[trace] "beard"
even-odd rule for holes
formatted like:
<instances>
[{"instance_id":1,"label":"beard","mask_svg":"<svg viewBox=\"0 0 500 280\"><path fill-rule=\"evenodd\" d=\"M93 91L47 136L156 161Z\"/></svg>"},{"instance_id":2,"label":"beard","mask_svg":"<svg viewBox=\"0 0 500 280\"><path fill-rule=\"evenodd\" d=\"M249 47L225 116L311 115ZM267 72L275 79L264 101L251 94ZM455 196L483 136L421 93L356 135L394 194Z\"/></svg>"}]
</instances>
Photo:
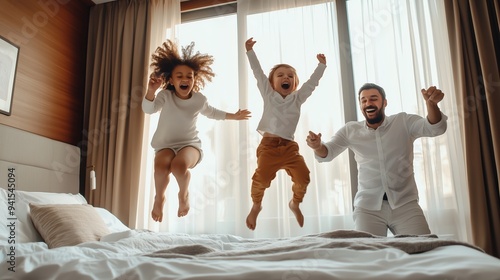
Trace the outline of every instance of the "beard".
<instances>
[{"instance_id":1,"label":"beard","mask_svg":"<svg viewBox=\"0 0 500 280\"><path fill-rule=\"evenodd\" d=\"M380 108L382 109L379 109L374 117L370 118L368 117L366 112L364 111L363 111L366 121L370 124L375 124L379 123L383 121L385 115L385 111L384 108Z\"/></svg>"}]
</instances>

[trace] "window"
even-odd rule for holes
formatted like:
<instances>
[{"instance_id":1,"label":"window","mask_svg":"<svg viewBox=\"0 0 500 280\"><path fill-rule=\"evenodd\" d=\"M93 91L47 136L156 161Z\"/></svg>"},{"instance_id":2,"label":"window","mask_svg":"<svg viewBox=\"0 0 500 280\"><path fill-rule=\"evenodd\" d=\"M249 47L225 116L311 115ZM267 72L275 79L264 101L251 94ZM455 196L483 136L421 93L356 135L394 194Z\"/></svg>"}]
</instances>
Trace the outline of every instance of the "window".
<instances>
[{"instance_id":1,"label":"window","mask_svg":"<svg viewBox=\"0 0 500 280\"><path fill-rule=\"evenodd\" d=\"M172 176L167 190L166 217L170 217L160 225L153 224L151 229L196 233L227 232L242 235L252 234L257 237L286 236L328 230L341 227L347 228L352 226L350 215L352 207L348 171L343 163L347 158L345 153L330 164L318 164L314 158L312 150L306 145L305 140L309 130L322 133L329 138L343 123L343 114L338 67L336 63L339 59L335 46L339 41L334 35L334 10L331 5L323 4L252 14L247 17L247 31L238 30L238 15L232 14L183 23L179 28L178 41L183 46L195 41L195 50L213 55L214 59L213 69L216 76L202 91L213 107L232 112L245 105L253 113L250 121L214 121L199 115L198 128L203 147L204 155L202 162L193 169L190 186L191 208L190 213L182 219L176 218L178 186ZM328 67L318 87L302 107L302 113L295 135L301 152L310 168L312 182L301 208L309 225L306 229L298 227L294 216L287 207L292 195L290 178L284 171L280 171L265 195L258 221L259 231L252 233L246 228L245 220L251 205L250 190L251 178L256 167L255 152L261 138L256 129L262 113L262 99L244 53L244 40L252 36L258 42L254 47L265 73L277 63L289 63L297 69L301 84L307 80L318 63L316 53L326 53ZM157 120L151 118L151 137L156 128ZM238 32L250 35L239 38ZM304 32L304 26L312 31ZM151 165L148 173L153 174Z\"/></svg>"},{"instance_id":2,"label":"window","mask_svg":"<svg viewBox=\"0 0 500 280\"><path fill-rule=\"evenodd\" d=\"M238 14L219 13L196 21L190 18L179 27L179 44L184 46L194 41L196 51L213 55L215 77L202 91L212 106L232 113L240 108L252 110L252 118L248 121L214 121L199 115L198 128L204 153L203 161L191 171L190 195L191 209L186 218L177 218L177 184L172 175L168 188L163 224L152 223L147 226L151 229L188 233L227 233L250 237L283 237L353 227L350 178L349 159L347 151L329 163L319 164L305 141L308 131L321 132L326 142L345 122L345 115L357 115L359 120L364 119L357 107L345 108L343 99L357 97L357 90L364 82L374 82L386 88L388 102L387 115L403 111L425 116L425 110L419 90L432 84L451 90L445 60L450 58L441 47L445 31L434 27L439 7L433 0L410 3L391 0L351 0L346 2L349 25L337 24L337 5L333 2L300 0L287 2L278 8L275 1L238 1ZM252 204L250 196L251 178L256 166L255 152L262 137L255 130L262 114L263 104L244 51L244 41L251 36L257 41L254 49L266 75L274 64L287 63L296 67L301 84L307 80L318 63L315 57L317 53L326 53L327 69L317 88L303 106L295 138L311 172L311 182L301 207L306 225L300 229L287 206L292 194L290 176L280 170L263 197L263 208L257 220L257 230L252 232L246 228L245 220ZM414 167L422 205L434 233L451 235L465 240L465 220L460 212L462 178L452 162L461 162L460 155L452 151L457 142L457 131L453 130L440 138L416 140ZM354 92L343 92L340 63L352 59L353 73L342 73L354 77ZM338 29L349 33L351 42L346 46L338 37ZM443 111L453 111L453 99L443 101ZM151 117L151 137L158 121ZM154 185L150 179L148 183L153 191ZM151 165L147 173L153 174Z\"/></svg>"}]
</instances>

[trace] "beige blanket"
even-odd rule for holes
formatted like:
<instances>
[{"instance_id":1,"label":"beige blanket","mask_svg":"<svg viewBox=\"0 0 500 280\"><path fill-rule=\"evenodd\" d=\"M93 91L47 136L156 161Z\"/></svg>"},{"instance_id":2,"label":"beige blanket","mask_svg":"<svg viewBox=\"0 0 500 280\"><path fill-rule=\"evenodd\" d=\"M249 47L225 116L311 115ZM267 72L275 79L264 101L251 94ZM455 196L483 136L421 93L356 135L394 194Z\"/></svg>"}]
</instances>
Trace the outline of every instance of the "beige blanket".
<instances>
[{"instance_id":1,"label":"beige blanket","mask_svg":"<svg viewBox=\"0 0 500 280\"><path fill-rule=\"evenodd\" d=\"M369 233L351 230L336 230L336 231L290 238L268 239L245 239L239 240L237 245L229 249L224 249L216 248L201 244L193 244L174 246L170 248L157 251L146 255L151 257L172 258L188 258L201 257L205 258L214 257L262 256L296 252L304 252L304 250L323 249L344 248L354 250L375 250L387 248L395 248L403 251L409 254L415 254L425 252L441 246L456 245L461 245L473 248L477 250L482 251L481 249L470 244L458 241L442 239L433 234L427 235L400 235L392 237L381 237L373 235Z\"/></svg>"}]
</instances>

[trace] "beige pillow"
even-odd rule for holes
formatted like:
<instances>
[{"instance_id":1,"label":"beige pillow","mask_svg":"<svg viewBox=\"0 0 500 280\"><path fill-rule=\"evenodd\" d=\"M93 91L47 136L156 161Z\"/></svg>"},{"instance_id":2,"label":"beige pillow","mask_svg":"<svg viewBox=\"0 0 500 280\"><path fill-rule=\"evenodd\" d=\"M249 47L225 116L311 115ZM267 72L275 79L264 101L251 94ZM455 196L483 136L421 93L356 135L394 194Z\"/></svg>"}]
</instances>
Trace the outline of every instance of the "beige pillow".
<instances>
[{"instance_id":1,"label":"beige pillow","mask_svg":"<svg viewBox=\"0 0 500 280\"><path fill-rule=\"evenodd\" d=\"M71 246L90 241L99 241L102 236L111 233L100 216L93 206L88 204L45 204L43 205L30 203L30 213L33 224L44 240L47 244L49 248L55 248L63 246Z\"/></svg>"}]
</instances>

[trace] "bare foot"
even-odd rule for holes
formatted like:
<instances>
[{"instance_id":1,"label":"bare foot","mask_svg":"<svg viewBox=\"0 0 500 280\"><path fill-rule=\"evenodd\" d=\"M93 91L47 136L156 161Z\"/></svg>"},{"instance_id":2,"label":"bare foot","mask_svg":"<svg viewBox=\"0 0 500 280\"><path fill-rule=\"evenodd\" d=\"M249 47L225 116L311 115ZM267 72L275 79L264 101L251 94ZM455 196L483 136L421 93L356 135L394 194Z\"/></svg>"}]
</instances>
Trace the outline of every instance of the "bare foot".
<instances>
[{"instance_id":1,"label":"bare foot","mask_svg":"<svg viewBox=\"0 0 500 280\"><path fill-rule=\"evenodd\" d=\"M300 227L303 227L304 222L304 218L302 213L299 207L299 202L296 202L292 200L289 203L289 207L290 209L294 214Z\"/></svg>"},{"instance_id":2,"label":"bare foot","mask_svg":"<svg viewBox=\"0 0 500 280\"><path fill-rule=\"evenodd\" d=\"M183 195L179 193L178 197L179 201L178 216L179 217L183 217L187 215L190 209L189 200L189 193L188 193L185 195Z\"/></svg>"},{"instance_id":3,"label":"bare foot","mask_svg":"<svg viewBox=\"0 0 500 280\"><path fill-rule=\"evenodd\" d=\"M157 222L162 222L163 213L163 209L165 202L165 196L163 196L159 197L155 195L155 198L153 208L151 215L152 215L152 219Z\"/></svg>"},{"instance_id":4,"label":"bare foot","mask_svg":"<svg viewBox=\"0 0 500 280\"><path fill-rule=\"evenodd\" d=\"M250 212L247 217L246 222L247 227L251 230L255 230L256 226L256 221L259 213L262 209L261 205L259 204L253 204L252 208L251 208Z\"/></svg>"}]
</instances>

